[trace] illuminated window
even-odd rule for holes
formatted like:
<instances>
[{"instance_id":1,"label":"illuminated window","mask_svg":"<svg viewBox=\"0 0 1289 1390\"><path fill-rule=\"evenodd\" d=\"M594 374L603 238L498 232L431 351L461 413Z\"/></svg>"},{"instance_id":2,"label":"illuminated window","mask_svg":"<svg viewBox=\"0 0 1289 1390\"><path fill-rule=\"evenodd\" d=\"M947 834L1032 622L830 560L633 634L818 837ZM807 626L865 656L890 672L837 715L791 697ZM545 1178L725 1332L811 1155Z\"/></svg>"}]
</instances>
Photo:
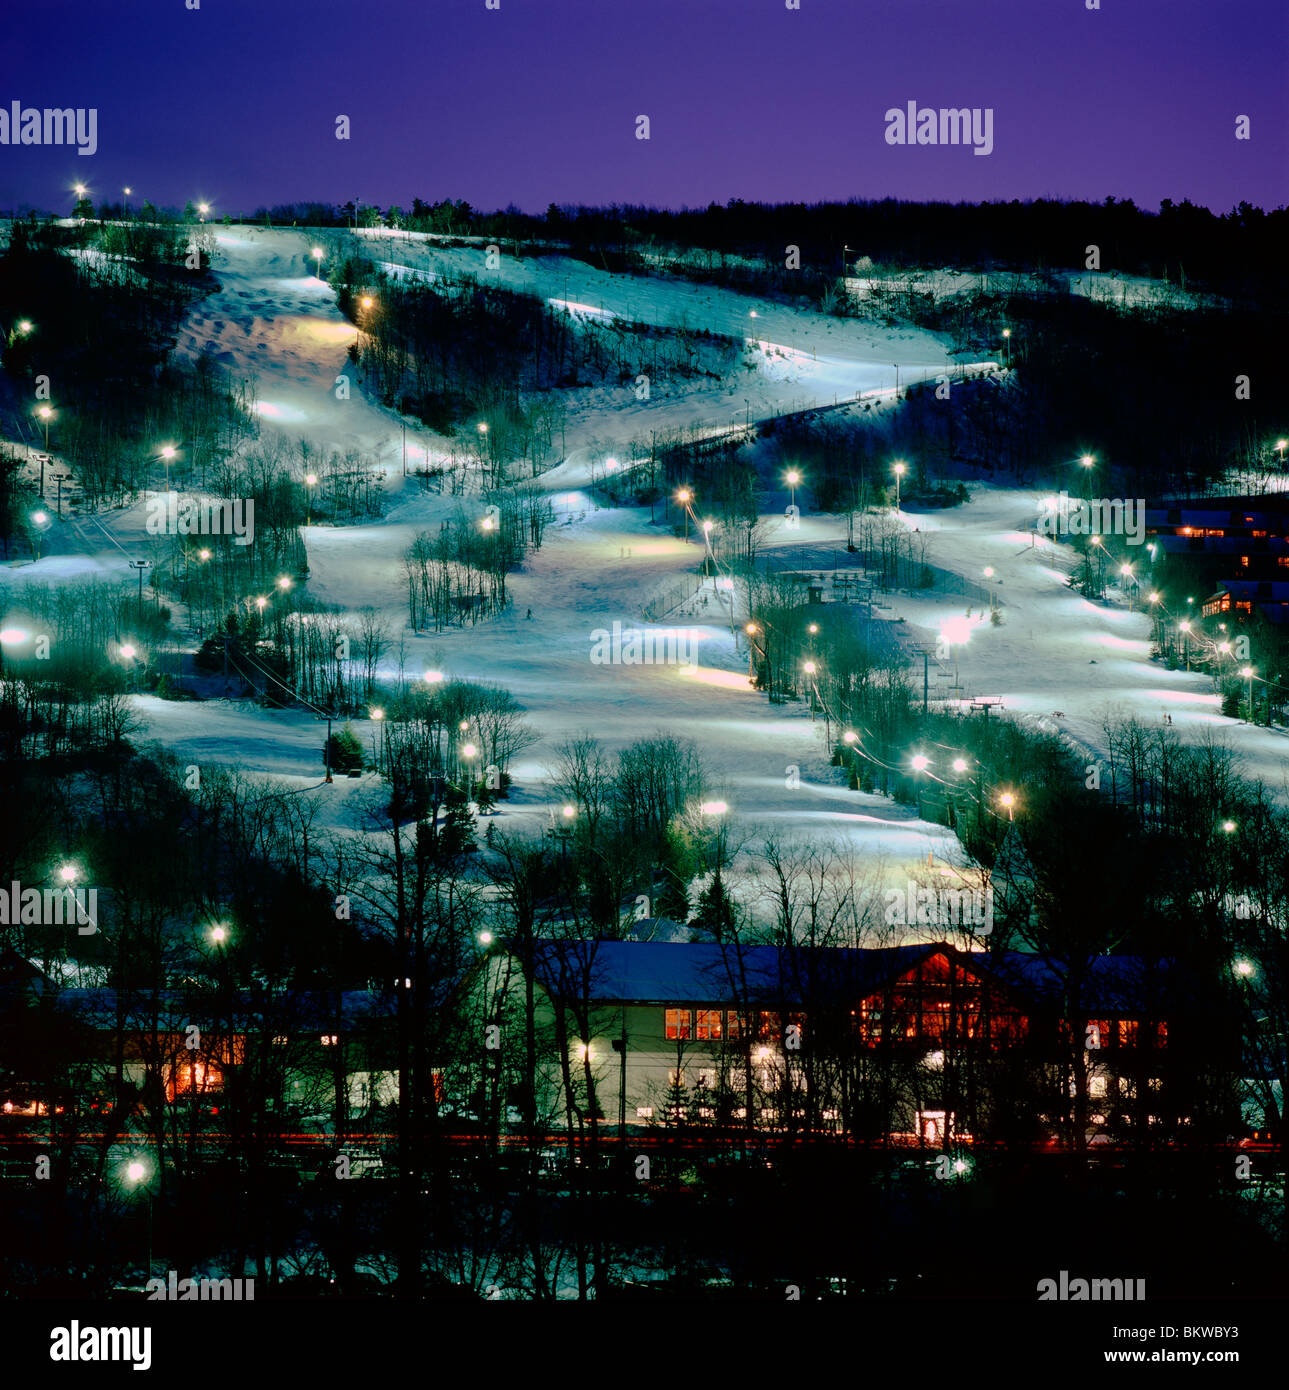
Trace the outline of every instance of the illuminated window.
<instances>
[{"instance_id":1,"label":"illuminated window","mask_svg":"<svg viewBox=\"0 0 1289 1390\"><path fill-rule=\"evenodd\" d=\"M685 1083L685 1072L683 1067L669 1069L668 1074L668 1083L669 1087L678 1088L683 1087Z\"/></svg>"},{"instance_id":2,"label":"illuminated window","mask_svg":"<svg viewBox=\"0 0 1289 1390\"><path fill-rule=\"evenodd\" d=\"M692 1015L689 1009L667 1009L665 1016L665 1036L669 1039L689 1039L692 1034Z\"/></svg>"},{"instance_id":3,"label":"illuminated window","mask_svg":"<svg viewBox=\"0 0 1289 1390\"><path fill-rule=\"evenodd\" d=\"M338 1035L334 1034L323 1034L320 1038L321 1045L326 1046L333 1046L338 1045Z\"/></svg>"},{"instance_id":4,"label":"illuminated window","mask_svg":"<svg viewBox=\"0 0 1289 1390\"><path fill-rule=\"evenodd\" d=\"M1089 1084L1089 1095L1096 1098L1104 1097L1107 1093L1107 1079L1103 1076L1097 1076L1090 1077Z\"/></svg>"},{"instance_id":5,"label":"illuminated window","mask_svg":"<svg viewBox=\"0 0 1289 1390\"><path fill-rule=\"evenodd\" d=\"M289 1037L286 1035L275 1035L272 1040L273 1045L278 1046L286 1046L289 1042Z\"/></svg>"},{"instance_id":6,"label":"illuminated window","mask_svg":"<svg viewBox=\"0 0 1289 1390\"><path fill-rule=\"evenodd\" d=\"M653 1106L636 1106L636 1114L637 1118L646 1119L652 1119L654 1114Z\"/></svg>"},{"instance_id":7,"label":"illuminated window","mask_svg":"<svg viewBox=\"0 0 1289 1390\"><path fill-rule=\"evenodd\" d=\"M722 1036L722 1014L720 1010L697 1010L695 1038L702 1040L706 1039L719 1040Z\"/></svg>"},{"instance_id":8,"label":"illuminated window","mask_svg":"<svg viewBox=\"0 0 1289 1390\"><path fill-rule=\"evenodd\" d=\"M1138 1025L1136 1020L1120 1019L1117 1023L1117 1042L1120 1047L1136 1047L1138 1042Z\"/></svg>"},{"instance_id":9,"label":"illuminated window","mask_svg":"<svg viewBox=\"0 0 1289 1390\"><path fill-rule=\"evenodd\" d=\"M933 1145L941 1144L947 1136L949 1118L943 1110L924 1110L917 1113L918 1133L923 1142Z\"/></svg>"},{"instance_id":10,"label":"illuminated window","mask_svg":"<svg viewBox=\"0 0 1289 1390\"><path fill-rule=\"evenodd\" d=\"M742 1016L738 1011L729 1011L726 1016L726 1037L731 1040L739 1040L744 1031Z\"/></svg>"},{"instance_id":11,"label":"illuminated window","mask_svg":"<svg viewBox=\"0 0 1289 1390\"><path fill-rule=\"evenodd\" d=\"M696 1086L700 1088L712 1089L716 1086L717 1080L717 1075L714 1069L700 1069L697 1074Z\"/></svg>"}]
</instances>

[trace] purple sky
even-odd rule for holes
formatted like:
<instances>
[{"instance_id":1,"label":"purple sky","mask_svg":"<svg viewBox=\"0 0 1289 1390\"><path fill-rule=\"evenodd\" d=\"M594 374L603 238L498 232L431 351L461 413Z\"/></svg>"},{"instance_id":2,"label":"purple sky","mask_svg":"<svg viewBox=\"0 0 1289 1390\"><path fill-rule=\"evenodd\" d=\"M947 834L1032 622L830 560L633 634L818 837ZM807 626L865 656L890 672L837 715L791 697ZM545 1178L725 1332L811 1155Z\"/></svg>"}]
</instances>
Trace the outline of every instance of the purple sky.
<instances>
[{"instance_id":1,"label":"purple sky","mask_svg":"<svg viewBox=\"0 0 1289 1390\"><path fill-rule=\"evenodd\" d=\"M1146 208L1184 196L1223 212L1242 199L1269 208L1289 199L1289 2L1272 0L1110 0L1090 13L1082 0L809 0L792 12L779 0L505 0L491 13L481 0L204 0L194 13L179 0L8 0L0 58L0 105L98 107L99 151L87 158L65 148L0 147L0 207L69 208L68 186L79 178L100 198L118 198L123 184L165 206L205 197L218 213L301 199L409 204L414 195L542 211L549 202L692 204L744 199L1130 197ZM986 159L965 148L888 147L883 113L912 99L922 106L994 108L994 152ZM352 140L333 138L338 113L352 118ZM1251 117L1252 140L1234 139L1236 115ZM638 113L652 119L649 143L633 136Z\"/></svg>"}]
</instances>

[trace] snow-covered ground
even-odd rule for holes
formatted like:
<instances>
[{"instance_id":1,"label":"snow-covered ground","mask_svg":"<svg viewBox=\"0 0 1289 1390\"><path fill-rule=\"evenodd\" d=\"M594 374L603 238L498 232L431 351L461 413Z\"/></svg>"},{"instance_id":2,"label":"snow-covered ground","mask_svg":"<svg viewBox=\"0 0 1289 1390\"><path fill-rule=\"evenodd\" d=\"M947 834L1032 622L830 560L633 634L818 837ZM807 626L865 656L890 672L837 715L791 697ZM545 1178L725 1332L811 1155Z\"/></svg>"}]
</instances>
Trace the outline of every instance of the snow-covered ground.
<instances>
[{"instance_id":1,"label":"snow-covered ground","mask_svg":"<svg viewBox=\"0 0 1289 1390\"><path fill-rule=\"evenodd\" d=\"M715 592L684 621L702 636L698 670L671 665L596 665L590 660L596 630L640 626L648 598L697 566L701 544L677 539L641 509L600 509L587 490L591 449L654 428L768 415L794 402L830 403L833 394L892 385L896 362L904 378L944 370L947 350L936 337L802 313L712 287L604 273L568 257L512 260L487 273L482 249L442 247L414 239L382 239L373 252L418 274L496 274L508 285L634 319L705 327L755 338L764 350L736 391L658 391L649 403L635 403L629 391L586 395L570 428L568 459L541 478L557 514L541 548L508 582L513 604L497 621L435 635L407 632L400 556L410 540L463 505L401 477L402 420L354 392L338 401L333 390L355 332L313 271L307 232L221 227L214 269L223 288L197 305L180 338L182 352L212 351L234 374L255 378L263 427L323 449L355 450L385 469L389 504L385 517L367 525L310 528L306 534L313 597L350 608L374 604L396 635L382 675L397 677L401 634L403 668L498 682L517 696L542 739L511 768L518 784L497 822L544 825L552 799L544 782L555 744L585 730L614 747L661 729L695 739L738 841L771 832L848 844L880 872L902 877L928 857L956 858L953 839L900 805L847 790L804 706L771 706L747 684L747 654ZM1130 715L1157 724L1168 711L1180 736L1220 728L1268 785L1282 787L1289 747L1284 735L1222 719L1207 676L1167 671L1149 660L1149 619L1120 601L1089 603L1067 586L1073 553L1064 546L1032 543L1039 494L980 485L963 508L901 518L929 535L927 562L983 585L982 569L992 565L1004 622L992 628L975 602L972 638L958 651L961 685L974 696L1000 697L1006 713L1061 731L1095 757L1107 718ZM197 762L227 761L310 788L317 785L322 728L309 710L269 711L229 702L179 703L136 697L150 736ZM39 563L0 567L0 584L85 577L132 578L126 564L145 545L142 502L129 509L54 523ZM968 600L921 592L888 596L891 618L905 618L914 637L932 641L946 618L965 616ZM775 513L767 543L842 548L845 519L806 515L792 532ZM373 786L367 778L317 788L320 822L342 825ZM408 451L413 464L445 442L408 425ZM354 721L368 744L377 726Z\"/></svg>"}]
</instances>

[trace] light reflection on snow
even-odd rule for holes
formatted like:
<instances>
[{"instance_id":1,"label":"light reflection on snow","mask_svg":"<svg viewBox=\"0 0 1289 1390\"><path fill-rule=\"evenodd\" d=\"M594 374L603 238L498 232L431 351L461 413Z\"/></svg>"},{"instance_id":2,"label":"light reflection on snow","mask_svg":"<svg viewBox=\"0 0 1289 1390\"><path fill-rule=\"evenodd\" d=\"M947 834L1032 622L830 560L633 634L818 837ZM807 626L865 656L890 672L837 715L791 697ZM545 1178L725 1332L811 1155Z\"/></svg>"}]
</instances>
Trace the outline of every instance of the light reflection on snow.
<instances>
[{"instance_id":1,"label":"light reflection on snow","mask_svg":"<svg viewBox=\"0 0 1289 1390\"><path fill-rule=\"evenodd\" d=\"M297 423L305 421L307 417L305 413L297 408L268 401L257 401L254 407L255 413L265 418L276 422L291 423Z\"/></svg>"}]
</instances>

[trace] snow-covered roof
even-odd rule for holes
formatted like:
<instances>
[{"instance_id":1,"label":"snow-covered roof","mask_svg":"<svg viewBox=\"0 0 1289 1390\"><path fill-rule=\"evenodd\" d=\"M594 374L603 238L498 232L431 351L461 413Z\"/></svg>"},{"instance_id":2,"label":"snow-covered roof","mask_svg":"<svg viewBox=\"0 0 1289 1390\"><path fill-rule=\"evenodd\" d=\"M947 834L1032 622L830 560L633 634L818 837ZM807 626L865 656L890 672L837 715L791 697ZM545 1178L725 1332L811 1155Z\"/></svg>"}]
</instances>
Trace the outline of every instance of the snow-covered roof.
<instances>
[{"instance_id":1,"label":"snow-covered roof","mask_svg":"<svg viewBox=\"0 0 1289 1390\"><path fill-rule=\"evenodd\" d=\"M947 954L972 972L992 979L1036 1004L1061 1000L1075 980L1078 1007L1116 1011L1147 1010L1171 978L1170 964L1121 955L1093 957L1075 967L1025 952L965 952L942 942L879 948L791 947L613 941L565 943L539 942L537 972L544 985L555 993L580 994L602 1003L696 1004L759 1001L790 1004L826 996L854 1000L882 989L933 954Z\"/></svg>"}]
</instances>

